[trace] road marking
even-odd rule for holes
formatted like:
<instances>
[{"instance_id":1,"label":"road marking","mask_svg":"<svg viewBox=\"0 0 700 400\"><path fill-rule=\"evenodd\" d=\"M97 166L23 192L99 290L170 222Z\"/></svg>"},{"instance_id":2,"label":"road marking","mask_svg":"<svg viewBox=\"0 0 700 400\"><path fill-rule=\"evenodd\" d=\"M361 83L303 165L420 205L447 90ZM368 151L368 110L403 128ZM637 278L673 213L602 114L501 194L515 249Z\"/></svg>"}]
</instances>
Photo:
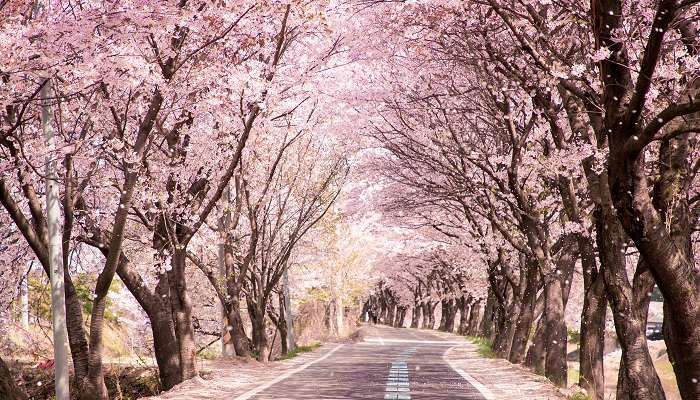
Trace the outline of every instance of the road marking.
<instances>
[{"instance_id":1,"label":"road marking","mask_svg":"<svg viewBox=\"0 0 700 400\"><path fill-rule=\"evenodd\" d=\"M485 400L496 400L496 398L492 392L488 388L473 377L463 370L457 367L450 361L446 357L448 353L459 346L455 346L445 351L443 355L443 360L456 372L461 376L477 390L481 393Z\"/></svg>"},{"instance_id":2,"label":"road marking","mask_svg":"<svg viewBox=\"0 0 700 400\"><path fill-rule=\"evenodd\" d=\"M251 398L255 395L265 390L279 382L297 373L302 371L310 366L327 358L343 346L344 345L340 344L321 357L304 364L297 368L293 370L287 372L281 375L269 382L250 390L247 392L235 398L234 400L247 400Z\"/></svg>"},{"instance_id":3,"label":"road marking","mask_svg":"<svg viewBox=\"0 0 700 400\"><path fill-rule=\"evenodd\" d=\"M384 400L411 400L407 363L402 359L397 360L399 361L392 362L386 386Z\"/></svg>"},{"instance_id":4,"label":"road marking","mask_svg":"<svg viewBox=\"0 0 700 400\"><path fill-rule=\"evenodd\" d=\"M453 341L431 340L421 340L399 339L386 339L380 338L376 339L372 338L366 338L363 342L370 343L379 343L383 344L388 343L404 343L427 344L441 344L446 345L465 344L469 342L463 341Z\"/></svg>"}]
</instances>

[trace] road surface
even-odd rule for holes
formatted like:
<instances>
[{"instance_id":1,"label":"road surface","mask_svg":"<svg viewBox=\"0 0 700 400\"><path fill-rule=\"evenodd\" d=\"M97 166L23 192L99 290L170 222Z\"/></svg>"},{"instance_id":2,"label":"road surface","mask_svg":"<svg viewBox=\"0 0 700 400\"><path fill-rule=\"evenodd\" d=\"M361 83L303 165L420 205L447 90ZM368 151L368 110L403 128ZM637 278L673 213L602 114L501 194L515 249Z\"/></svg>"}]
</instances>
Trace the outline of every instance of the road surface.
<instances>
[{"instance_id":1,"label":"road surface","mask_svg":"<svg viewBox=\"0 0 700 400\"><path fill-rule=\"evenodd\" d=\"M323 356L315 361L259 387L234 400L246 400L374 399L453 400L489 400L481 392L489 393L475 381L463 371L453 369L442 356L447 350L464 342L446 340L425 331L391 328L383 326L370 326L365 329L365 340L351 344L336 345Z\"/></svg>"}]
</instances>

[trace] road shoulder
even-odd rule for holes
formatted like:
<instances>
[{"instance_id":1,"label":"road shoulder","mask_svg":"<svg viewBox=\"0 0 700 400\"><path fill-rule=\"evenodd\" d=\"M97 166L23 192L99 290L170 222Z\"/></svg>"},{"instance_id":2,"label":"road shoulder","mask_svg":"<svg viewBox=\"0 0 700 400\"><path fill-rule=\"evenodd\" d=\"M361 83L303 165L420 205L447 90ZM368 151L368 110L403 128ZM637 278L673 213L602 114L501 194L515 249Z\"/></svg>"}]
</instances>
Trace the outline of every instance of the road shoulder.
<instances>
[{"instance_id":1,"label":"road shoulder","mask_svg":"<svg viewBox=\"0 0 700 400\"><path fill-rule=\"evenodd\" d=\"M167 391L156 396L144 398L150 400L193 400L216 399L233 399L259 387L265 383L272 382L280 377L293 372L305 365L320 359L338 347L337 343L326 343L313 352L301 354L291 359L266 363L261 363L254 360L232 359L219 359L202 363L199 368L205 378L197 377L184 382Z\"/></svg>"},{"instance_id":2,"label":"road shoulder","mask_svg":"<svg viewBox=\"0 0 700 400\"><path fill-rule=\"evenodd\" d=\"M502 400L552 400L567 399L563 392L545 378L530 371L523 367L498 358L486 358L479 355L476 346L461 336L442 332L430 331L433 335L451 341L463 340L463 344L453 346L445 352L444 359L450 366L468 380L460 371L475 380L482 388L482 393L487 399Z\"/></svg>"}]
</instances>

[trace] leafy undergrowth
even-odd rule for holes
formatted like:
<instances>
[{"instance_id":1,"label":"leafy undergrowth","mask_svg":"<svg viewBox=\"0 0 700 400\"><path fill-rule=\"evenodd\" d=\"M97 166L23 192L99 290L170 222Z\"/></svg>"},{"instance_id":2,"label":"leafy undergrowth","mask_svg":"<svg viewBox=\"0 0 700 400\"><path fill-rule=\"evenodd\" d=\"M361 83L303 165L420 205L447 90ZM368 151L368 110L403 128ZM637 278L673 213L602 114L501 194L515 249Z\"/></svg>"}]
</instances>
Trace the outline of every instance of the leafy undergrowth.
<instances>
[{"instance_id":1,"label":"leafy undergrowth","mask_svg":"<svg viewBox=\"0 0 700 400\"><path fill-rule=\"evenodd\" d=\"M571 383L578 383L579 381L580 376L580 372L578 368L574 368L570 367L568 369L568 382Z\"/></svg>"},{"instance_id":2,"label":"leafy undergrowth","mask_svg":"<svg viewBox=\"0 0 700 400\"><path fill-rule=\"evenodd\" d=\"M567 400L591 400L591 397L588 395L582 392L578 392L568 396Z\"/></svg>"},{"instance_id":3,"label":"leafy undergrowth","mask_svg":"<svg viewBox=\"0 0 700 400\"><path fill-rule=\"evenodd\" d=\"M140 367L125 367L107 364L105 375L105 381L110 399L131 400L158 394L161 390L158 377L158 372L156 368ZM22 362L13 362L11 367L17 379L18 386L23 389L30 399L54 399L53 368L44 369L30 363ZM77 389L74 385L73 379L71 379L71 394L77 393Z\"/></svg>"},{"instance_id":4,"label":"leafy undergrowth","mask_svg":"<svg viewBox=\"0 0 700 400\"><path fill-rule=\"evenodd\" d=\"M576 345L580 344L580 340L581 336L579 331L575 329L570 328L567 330L568 338L568 342L571 344L576 344Z\"/></svg>"},{"instance_id":5,"label":"leafy undergrowth","mask_svg":"<svg viewBox=\"0 0 700 400\"><path fill-rule=\"evenodd\" d=\"M311 344L304 346L297 346L294 350L290 351L286 354L281 356L279 360L285 360L293 358L299 355L299 354L311 352L320 347L322 343L318 342L312 342Z\"/></svg>"},{"instance_id":6,"label":"leafy undergrowth","mask_svg":"<svg viewBox=\"0 0 700 400\"><path fill-rule=\"evenodd\" d=\"M467 338L473 343L477 346L477 351L480 356L487 358L494 358L498 357L492 348L492 341L487 338L475 336L468 336Z\"/></svg>"}]
</instances>

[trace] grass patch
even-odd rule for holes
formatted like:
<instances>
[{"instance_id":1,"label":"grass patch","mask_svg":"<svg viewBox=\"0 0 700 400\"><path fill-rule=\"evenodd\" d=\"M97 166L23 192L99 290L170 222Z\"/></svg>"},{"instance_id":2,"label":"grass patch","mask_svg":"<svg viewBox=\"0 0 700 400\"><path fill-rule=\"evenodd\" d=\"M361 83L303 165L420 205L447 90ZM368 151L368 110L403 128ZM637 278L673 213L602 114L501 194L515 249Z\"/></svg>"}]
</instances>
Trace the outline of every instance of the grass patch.
<instances>
[{"instance_id":1,"label":"grass patch","mask_svg":"<svg viewBox=\"0 0 700 400\"><path fill-rule=\"evenodd\" d=\"M285 360L293 358L299 355L299 354L311 352L321 346L321 342L314 342L309 345L303 346L299 346L295 347L292 351L290 351L286 354L281 356L279 360Z\"/></svg>"},{"instance_id":2,"label":"grass patch","mask_svg":"<svg viewBox=\"0 0 700 400\"><path fill-rule=\"evenodd\" d=\"M579 331L574 329L568 329L568 339L569 343L578 345L580 342L581 336Z\"/></svg>"},{"instance_id":3,"label":"grass patch","mask_svg":"<svg viewBox=\"0 0 700 400\"><path fill-rule=\"evenodd\" d=\"M568 371L568 382L577 383L579 382L580 375L580 371L576 368L569 368Z\"/></svg>"},{"instance_id":4,"label":"grass patch","mask_svg":"<svg viewBox=\"0 0 700 400\"><path fill-rule=\"evenodd\" d=\"M570 400L592 400L592 398L588 395L582 392L578 392L571 395L569 395L567 399Z\"/></svg>"},{"instance_id":5,"label":"grass patch","mask_svg":"<svg viewBox=\"0 0 700 400\"><path fill-rule=\"evenodd\" d=\"M488 338L473 336L469 336L466 338L477 346L477 351L479 355L485 358L494 358L498 357L492 348L492 341Z\"/></svg>"},{"instance_id":6,"label":"grass patch","mask_svg":"<svg viewBox=\"0 0 700 400\"><path fill-rule=\"evenodd\" d=\"M201 359L207 360L211 360L216 359L219 355L219 354L216 350L209 348L205 348L207 349L204 349L198 353L198 357Z\"/></svg>"}]
</instances>

